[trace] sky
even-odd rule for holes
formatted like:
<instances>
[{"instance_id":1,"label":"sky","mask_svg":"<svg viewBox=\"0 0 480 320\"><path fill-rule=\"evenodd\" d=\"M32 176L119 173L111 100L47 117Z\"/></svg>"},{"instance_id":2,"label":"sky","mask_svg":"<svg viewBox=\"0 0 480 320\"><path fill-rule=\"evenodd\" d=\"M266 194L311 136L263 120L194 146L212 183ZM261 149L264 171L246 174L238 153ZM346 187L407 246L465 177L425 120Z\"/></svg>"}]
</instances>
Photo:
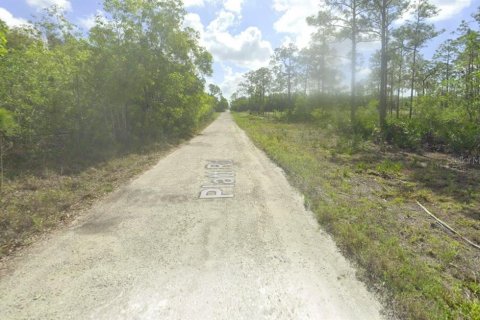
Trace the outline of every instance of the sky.
<instances>
[{"instance_id":1,"label":"sky","mask_svg":"<svg viewBox=\"0 0 480 320\"><path fill-rule=\"evenodd\" d=\"M186 10L185 25L196 29L200 35L200 44L212 53L214 60L214 74L206 82L218 84L227 99L235 91L245 72L267 65L274 49L288 43L294 43L300 48L308 46L312 29L305 21L307 17L316 14L322 7L323 0L183 0ZM4 20L8 25L13 26L28 22L44 8L55 4L65 9L70 20L86 31L93 25L95 15L102 12L102 0L0 0L0 19ZM440 36L429 42L423 53L427 58L431 57L439 44L450 37L462 20L472 21L471 16L480 5L479 0L431 0L441 11L432 21L438 29L446 29ZM369 75L368 57L380 46L377 41L359 45L363 63L359 68L360 79ZM339 63L347 69L349 60L340 60ZM349 47L341 47L337 49L348 54Z\"/></svg>"}]
</instances>

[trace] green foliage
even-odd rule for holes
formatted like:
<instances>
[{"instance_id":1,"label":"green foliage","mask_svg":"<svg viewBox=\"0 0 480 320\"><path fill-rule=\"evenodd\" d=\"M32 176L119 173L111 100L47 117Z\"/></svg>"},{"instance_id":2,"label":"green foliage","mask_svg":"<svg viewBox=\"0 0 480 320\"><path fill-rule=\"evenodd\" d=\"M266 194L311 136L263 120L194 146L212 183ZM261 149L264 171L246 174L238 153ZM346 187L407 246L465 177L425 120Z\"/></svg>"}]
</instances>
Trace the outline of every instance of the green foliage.
<instances>
[{"instance_id":1,"label":"green foliage","mask_svg":"<svg viewBox=\"0 0 480 320\"><path fill-rule=\"evenodd\" d=\"M449 102L453 104L447 109L442 107L443 103L430 96L425 96L417 98L417 112L415 117L411 119L405 118L398 119L394 118L389 119L384 135L385 139L390 143L400 147L414 150L424 148L457 153L469 153L478 154L480 151L480 129L476 123L469 120L468 114L459 101L452 103L453 99Z\"/></svg>"},{"instance_id":2,"label":"green foliage","mask_svg":"<svg viewBox=\"0 0 480 320\"><path fill-rule=\"evenodd\" d=\"M221 90L217 85L211 84L209 86L210 97L212 98L211 101L212 105L214 105L214 110L217 112L223 112L227 110L229 106L228 99L224 98Z\"/></svg>"},{"instance_id":3,"label":"green foliage","mask_svg":"<svg viewBox=\"0 0 480 320\"><path fill-rule=\"evenodd\" d=\"M4 56L7 52L7 37L6 39L7 28L6 24L1 20L0 21L0 57Z\"/></svg>"},{"instance_id":4,"label":"green foliage","mask_svg":"<svg viewBox=\"0 0 480 320\"><path fill-rule=\"evenodd\" d=\"M227 110L229 106L228 100L226 98L222 97L221 98L216 104L215 109L216 112L223 112Z\"/></svg>"},{"instance_id":5,"label":"green foliage","mask_svg":"<svg viewBox=\"0 0 480 320\"><path fill-rule=\"evenodd\" d=\"M249 101L247 98L243 97L242 98L234 99L236 100L232 101L231 107L232 111L240 112L244 112L249 110Z\"/></svg>"},{"instance_id":6,"label":"green foliage","mask_svg":"<svg viewBox=\"0 0 480 320\"><path fill-rule=\"evenodd\" d=\"M393 160L386 159L376 166L376 170L380 173L386 175L398 175L402 169L403 167L401 163L392 161Z\"/></svg>"},{"instance_id":7,"label":"green foliage","mask_svg":"<svg viewBox=\"0 0 480 320\"><path fill-rule=\"evenodd\" d=\"M4 180L4 158L6 151L6 138L12 136L17 128L16 124L11 113L7 110L0 108L0 193L3 188Z\"/></svg>"},{"instance_id":8,"label":"green foliage","mask_svg":"<svg viewBox=\"0 0 480 320\"><path fill-rule=\"evenodd\" d=\"M383 134L386 141L399 147L414 150L419 148L421 144L422 138L422 133L421 129L419 125L417 125L418 121L412 120L403 120L391 119L386 125Z\"/></svg>"},{"instance_id":9,"label":"green foliage","mask_svg":"<svg viewBox=\"0 0 480 320\"><path fill-rule=\"evenodd\" d=\"M293 109L287 109L288 101L286 94L277 94L266 97L264 111L288 111L282 114L283 119L292 122L315 122L319 127L327 128L343 135L349 139L356 139L360 137L364 139L382 140L395 146L409 150L418 150L425 149L457 153L476 154L480 153L480 128L475 121L471 121L462 99L448 96L440 98L427 95L416 98L415 116L410 120L405 114L407 110L403 109L398 119L394 114L388 118L384 129L381 133L378 122L378 100L372 98L369 102L358 100L364 104L357 107L356 122L351 124L349 114L349 97L345 95L326 95L319 94L305 95L297 94L292 97ZM250 99L243 97L232 101L232 111L258 111L258 105ZM445 108L446 101L450 107Z\"/></svg>"},{"instance_id":10,"label":"green foliage","mask_svg":"<svg viewBox=\"0 0 480 320\"><path fill-rule=\"evenodd\" d=\"M17 125L13 117L13 114L7 110L2 108L0 108L0 134L1 134L7 137L13 135L17 129Z\"/></svg>"},{"instance_id":11,"label":"green foliage","mask_svg":"<svg viewBox=\"0 0 480 320\"><path fill-rule=\"evenodd\" d=\"M447 152L476 157L480 154L480 25L462 21L454 37L441 45L432 60L425 60L420 49L439 33L430 21L438 12L427 0L395 1L367 1L364 13L368 15L368 35L374 29L381 41L381 50L373 56L371 78L358 83L355 78L355 63L352 63L351 96L346 95L346 89L341 89L338 75L327 69L332 65L330 45L338 40L332 37L331 21L341 16L343 27L351 28L354 1L326 1L337 15L333 18L323 11L308 20L317 28L311 46L296 55L291 64L283 63L279 54L283 49L276 49L271 70L276 77L264 84L251 81L232 100L232 111L249 111L250 116L235 114L237 122L270 157L285 169L292 181L305 193L319 220L334 236L341 247L370 272L370 278L390 289L394 296L395 308L401 315L411 319L480 319L480 303L474 255L441 231L437 232L424 218L411 216L413 200L435 203L439 211L450 212L446 218L458 227L467 226L462 231L476 241L478 237L476 216L478 176L470 183L470 173L445 169L445 163L420 161L411 153L396 153L385 142L400 148L416 151L425 150ZM352 38L351 62L355 62L355 27L341 36ZM395 22L407 9L413 14L400 28ZM252 115L263 111L273 111L273 117ZM264 86L272 90L268 96L259 94ZM473 17L480 23L480 9ZM295 72L285 72L288 64ZM415 158L412 162L401 160L409 157ZM473 281L466 274L473 271ZM424 237L426 231L432 236Z\"/></svg>"},{"instance_id":12,"label":"green foliage","mask_svg":"<svg viewBox=\"0 0 480 320\"><path fill-rule=\"evenodd\" d=\"M378 118L377 112L378 106L378 100L371 100L367 106L363 106L357 109L357 115L355 127L355 131L360 135L365 138L371 138L379 131L377 118Z\"/></svg>"},{"instance_id":13,"label":"green foliage","mask_svg":"<svg viewBox=\"0 0 480 320\"><path fill-rule=\"evenodd\" d=\"M297 121L308 121L312 119L312 107L308 102L308 101L307 97L302 95L303 96L300 96L296 97L294 104L294 109L291 118L296 120Z\"/></svg>"},{"instance_id":14,"label":"green foliage","mask_svg":"<svg viewBox=\"0 0 480 320\"><path fill-rule=\"evenodd\" d=\"M204 91L204 76L211 74L212 56L198 44L198 35L191 29L182 27L185 14L181 1L104 0L104 8L110 19L99 19L86 39L66 18L63 12L55 8L46 10L43 16L31 27L9 29L0 22L0 107L12 114L18 125L12 151L7 157L7 166L43 167L49 163L61 164L99 160L126 149L136 148L172 137L182 137L190 135L202 121L212 115L215 104Z\"/></svg>"}]
</instances>

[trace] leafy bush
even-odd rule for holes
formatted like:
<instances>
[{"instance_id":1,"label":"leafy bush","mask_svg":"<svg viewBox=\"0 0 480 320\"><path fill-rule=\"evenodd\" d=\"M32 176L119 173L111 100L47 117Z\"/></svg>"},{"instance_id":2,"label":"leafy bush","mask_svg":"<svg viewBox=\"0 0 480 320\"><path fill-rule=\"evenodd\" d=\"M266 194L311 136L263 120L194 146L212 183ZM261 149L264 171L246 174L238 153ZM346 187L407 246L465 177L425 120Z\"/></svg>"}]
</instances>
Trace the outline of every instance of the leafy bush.
<instances>
[{"instance_id":1,"label":"leafy bush","mask_svg":"<svg viewBox=\"0 0 480 320\"><path fill-rule=\"evenodd\" d=\"M476 154L480 153L480 129L478 125L472 122L468 122L464 123L460 122L450 122L445 126L443 134L445 135L445 139L447 143L453 152L460 153L467 153Z\"/></svg>"},{"instance_id":2,"label":"leafy bush","mask_svg":"<svg viewBox=\"0 0 480 320\"><path fill-rule=\"evenodd\" d=\"M371 100L367 106L357 108L357 122L355 125L355 131L363 137L366 138L371 137L374 133L378 132L378 114L377 110L378 106L378 100Z\"/></svg>"},{"instance_id":3,"label":"leafy bush","mask_svg":"<svg viewBox=\"0 0 480 320\"><path fill-rule=\"evenodd\" d=\"M388 143L404 148L413 150L418 149L421 145L422 137L422 133L418 124L417 121L409 121L394 119L390 119L392 120L388 121L385 129L383 133L385 139Z\"/></svg>"}]
</instances>

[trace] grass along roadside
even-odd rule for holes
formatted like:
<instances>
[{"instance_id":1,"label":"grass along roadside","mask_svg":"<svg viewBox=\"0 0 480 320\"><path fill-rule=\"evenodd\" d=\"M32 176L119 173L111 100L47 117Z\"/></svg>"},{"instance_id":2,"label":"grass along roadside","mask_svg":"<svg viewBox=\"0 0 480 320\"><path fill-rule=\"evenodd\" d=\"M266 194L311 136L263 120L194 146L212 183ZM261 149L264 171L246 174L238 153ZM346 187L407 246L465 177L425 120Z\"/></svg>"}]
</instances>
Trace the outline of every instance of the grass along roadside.
<instances>
[{"instance_id":1,"label":"grass along roadside","mask_svg":"<svg viewBox=\"0 0 480 320\"><path fill-rule=\"evenodd\" d=\"M234 114L235 119L257 145L285 170L292 184L302 191L306 199L306 205L315 212L321 225L332 235L343 252L360 266L361 277L383 293L394 315L406 319L480 319L480 251L470 246L441 227L416 204L416 199L473 242L480 243L480 193L478 189L480 174L478 169L451 166L447 159L437 154L422 155L392 152L366 142L347 139L312 124L290 124L246 114Z\"/></svg>"},{"instance_id":2,"label":"grass along roadside","mask_svg":"<svg viewBox=\"0 0 480 320\"><path fill-rule=\"evenodd\" d=\"M41 175L26 175L20 176L13 180L7 180L3 188L0 192L0 258L8 255L20 248L34 241L41 234L55 228L60 225L69 223L82 211L89 208L96 201L102 198L155 164L172 149L185 140L175 140L160 143L150 147L144 152L132 153L114 158L90 167L78 173L67 175L63 175L57 172L45 170ZM210 120L204 123L198 131L202 130L219 116L215 114Z\"/></svg>"}]
</instances>

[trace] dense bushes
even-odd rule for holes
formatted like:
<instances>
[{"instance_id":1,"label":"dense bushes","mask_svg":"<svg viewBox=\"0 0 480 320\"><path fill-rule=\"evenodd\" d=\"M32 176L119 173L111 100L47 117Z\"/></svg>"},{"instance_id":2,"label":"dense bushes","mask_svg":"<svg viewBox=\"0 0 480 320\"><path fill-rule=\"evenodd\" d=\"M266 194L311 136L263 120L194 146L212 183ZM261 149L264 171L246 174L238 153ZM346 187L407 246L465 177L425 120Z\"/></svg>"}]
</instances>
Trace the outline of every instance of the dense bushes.
<instances>
[{"instance_id":1,"label":"dense bushes","mask_svg":"<svg viewBox=\"0 0 480 320\"><path fill-rule=\"evenodd\" d=\"M173 137L189 136L201 121L213 114L214 102L204 91L204 76L211 73L211 55L198 45L198 36L193 30L183 27L184 10L181 1L122 1L104 0L104 10L109 18L99 18L86 39L56 8L49 9L42 18L31 26L20 28L9 28L0 22L0 107L11 113L18 127L14 135L4 136L5 143L12 146L6 158L10 166L26 163L30 166L43 166L49 163L64 165L68 163L103 158L122 150L140 147L152 142Z\"/></svg>"},{"instance_id":2,"label":"dense bushes","mask_svg":"<svg viewBox=\"0 0 480 320\"><path fill-rule=\"evenodd\" d=\"M450 100L447 107L444 100L426 96L416 98L416 111L413 118L409 119L407 107L402 108L398 119L393 112L387 119L387 123L382 133L378 125L378 101L374 99L360 101L363 105L357 107L355 124L350 123L348 100L348 95L312 95L308 96L296 94L293 99L294 108L284 108L281 119L292 122L313 122L322 127L328 128L344 135L355 135L366 139L381 140L398 147L410 150L429 150L465 154L480 154L480 127L475 121L471 121L465 108L460 101ZM238 99L233 102L234 110L239 111L251 110L248 99ZM267 104L271 101L267 97Z\"/></svg>"},{"instance_id":3,"label":"dense bushes","mask_svg":"<svg viewBox=\"0 0 480 320\"><path fill-rule=\"evenodd\" d=\"M471 121L463 108L457 104L452 103L447 107L442 106L440 102L436 101L430 97L422 97L417 99L417 112L411 120L406 117L398 119L394 118L389 120L385 133L385 137L387 141L398 146L411 149L428 149L438 151L468 154L478 154L480 151L480 128L475 121Z\"/></svg>"}]
</instances>

